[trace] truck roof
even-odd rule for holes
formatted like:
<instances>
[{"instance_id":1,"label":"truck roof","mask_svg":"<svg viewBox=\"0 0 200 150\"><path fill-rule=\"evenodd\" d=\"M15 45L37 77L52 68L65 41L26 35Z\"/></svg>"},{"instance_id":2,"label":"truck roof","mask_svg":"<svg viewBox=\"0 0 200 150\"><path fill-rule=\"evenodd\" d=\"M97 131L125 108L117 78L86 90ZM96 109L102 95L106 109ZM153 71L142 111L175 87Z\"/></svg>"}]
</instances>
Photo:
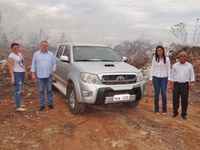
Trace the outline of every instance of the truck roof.
<instances>
[{"instance_id":1,"label":"truck roof","mask_svg":"<svg viewBox=\"0 0 200 150\"><path fill-rule=\"evenodd\" d=\"M64 45L68 44L72 46L93 46L106 47L110 47L108 46L107 46L99 44L83 43L60 43Z\"/></svg>"}]
</instances>

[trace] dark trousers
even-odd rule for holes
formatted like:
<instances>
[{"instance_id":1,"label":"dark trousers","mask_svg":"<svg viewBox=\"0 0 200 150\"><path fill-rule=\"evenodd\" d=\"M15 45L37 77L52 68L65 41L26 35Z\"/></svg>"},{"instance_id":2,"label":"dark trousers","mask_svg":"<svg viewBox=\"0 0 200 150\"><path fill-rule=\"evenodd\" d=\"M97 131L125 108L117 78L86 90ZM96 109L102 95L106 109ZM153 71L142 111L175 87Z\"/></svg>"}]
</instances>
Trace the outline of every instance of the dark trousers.
<instances>
[{"instance_id":1,"label":"dark trousers","mask_svg":"<svg viewBox=\"0 0 200 150\"><path fill-rule=\"evenodd\" d=\"M174 82L173 97L173 112L174 114L178 114L179 104L180 96L181 98L181 106L182 110L181 114L182 116L186 116L187 114L188 101L189 93L189 84L188 82L184 83L182 83Z\"/></svg>"}]
</instances>

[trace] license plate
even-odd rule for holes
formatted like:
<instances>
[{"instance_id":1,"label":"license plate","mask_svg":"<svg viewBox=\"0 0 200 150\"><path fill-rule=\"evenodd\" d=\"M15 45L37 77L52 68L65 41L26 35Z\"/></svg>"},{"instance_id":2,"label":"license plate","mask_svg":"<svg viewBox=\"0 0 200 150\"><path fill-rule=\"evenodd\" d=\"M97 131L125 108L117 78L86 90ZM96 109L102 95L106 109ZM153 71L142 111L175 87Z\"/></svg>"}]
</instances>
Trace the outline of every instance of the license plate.
<instances>
[{"instance_id":1,"label":"license plate","mask_svg":"<svg viewBox=\"0 0 200 150\"><path fill-rule=\"evenodd\" d=\"M130 94L120 94L118 95L114 95L114 96L113 100L116 101L130 100Z\"/></svg>"}]
</instances>

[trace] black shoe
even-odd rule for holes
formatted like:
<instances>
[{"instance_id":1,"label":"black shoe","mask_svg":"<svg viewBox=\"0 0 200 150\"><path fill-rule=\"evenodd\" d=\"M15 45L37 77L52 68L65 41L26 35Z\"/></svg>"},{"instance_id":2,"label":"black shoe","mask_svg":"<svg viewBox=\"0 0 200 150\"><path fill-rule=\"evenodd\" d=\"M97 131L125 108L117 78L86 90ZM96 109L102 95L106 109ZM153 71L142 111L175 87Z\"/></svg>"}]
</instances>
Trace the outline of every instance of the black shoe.
<instances>
[{"instance_id":1,"label":"black shoe","mask_svg":"<svg viewBox=\"0 0 200 150\"><path fill-rule=\"evenodd\" d=\"M49 109L53 109L54 108L53 105L49 105L49 107L48 105Z\"/></svg>"},{"instance_id":2,"label":"black shoe","mask_svg":"<svg viewBox=\"0 0 200 150\"><path fill-rule=\"evenodd\" d=\"M173 113L172 117L177 117L179 115L177 113Z\"/></svg>"},{"instance_id":3,"label":"black shoe","mask_svg":"<svg viewBox=\"0 0 200 150\"><path fill-rule=\"evenodd\" d=\"M186 120L187 119L185 115L181 115L184 120Z\"/></svg>"},{"instance_id":4,"label":"black shoe","mask_svg":"<svg viewBox=\"0 0 200 150\"><path fill-rule=\"evenodd\" d=\"M38 111L42 111L45 107L44 106L40 106L38 110Z\"/></svg>"}]
</instances>

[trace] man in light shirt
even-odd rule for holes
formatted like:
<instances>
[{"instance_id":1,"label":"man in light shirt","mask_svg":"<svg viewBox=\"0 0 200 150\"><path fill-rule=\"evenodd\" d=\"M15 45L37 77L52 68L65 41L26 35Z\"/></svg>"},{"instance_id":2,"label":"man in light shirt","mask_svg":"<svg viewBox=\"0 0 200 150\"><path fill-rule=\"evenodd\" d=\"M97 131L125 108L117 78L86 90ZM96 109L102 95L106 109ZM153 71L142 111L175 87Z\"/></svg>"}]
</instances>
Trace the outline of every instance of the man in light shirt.
<instances>
[{"instance_id":1,"label":"man in light shirt","mask_svg":"<svg viewBox=\"0 0 200 150\"><path fill-rule=\"evenodd\" d=\"M34 53L32 63L31 69L32 75L32 79L35 80L37 79L38 84L39 88L39 90L40 106L39 111L42 111L45 107L44 95L45 89L46 88L48 103L48 105L49 109L53 109L52 89L52 78L56 69L56 63L55 58L52 52L48 51L48 42L46 41L42 41L40 44L40 50Z\"/></svg>"},{"instance_id":2,"label":"man in light shirt","mask_svg":"<svg viewBox=\"0 0 200 150\"><path fill-rule=\"evenodd\" d=\"M190 63L186 61L187 57L187 54L184 52L180 52L178 55L178 57L179 61L175 63L172 67L172 73L171 77L173 93L173 113L172 117L174 117L178 116L179 103L179 99L181 96L181 106L182 110L181 115L183 119L187 119L186 116L187 116L188 100L189 94L189 90L192 90L193 83L195 80L195 76L193 67Z\"/></svg>"}]
</instances>

